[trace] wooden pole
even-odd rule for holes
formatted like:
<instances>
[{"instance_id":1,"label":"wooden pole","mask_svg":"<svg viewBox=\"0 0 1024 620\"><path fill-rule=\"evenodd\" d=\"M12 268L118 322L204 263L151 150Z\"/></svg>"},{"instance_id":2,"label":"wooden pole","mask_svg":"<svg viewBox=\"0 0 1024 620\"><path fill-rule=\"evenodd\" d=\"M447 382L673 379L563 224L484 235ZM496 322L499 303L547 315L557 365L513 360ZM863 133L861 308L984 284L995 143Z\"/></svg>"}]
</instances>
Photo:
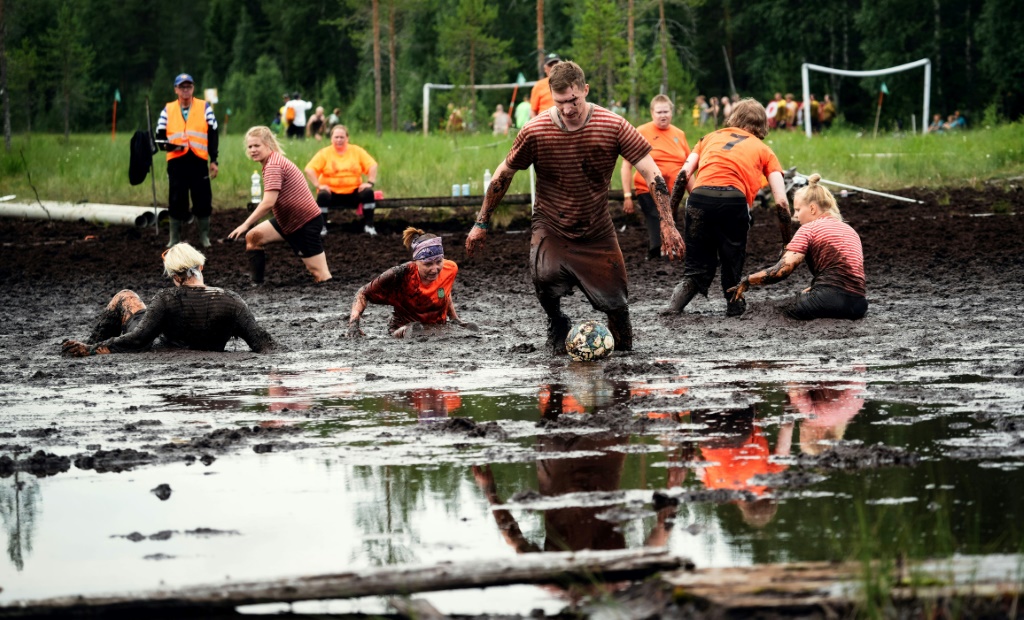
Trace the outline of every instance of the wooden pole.
<instances>
[{"instance_id":1,"label":"wooden pole","mask_svg":"<svg viewBox=\"0 0 1024 620\"><path fill-rule=\"evenodd\" d=\"M873 138L877 138L878 129L879 125L880 117L880 112L882 105L884 94L880 92L876 112L876 117L874 125Z\"/></svg>"}]
</instances>

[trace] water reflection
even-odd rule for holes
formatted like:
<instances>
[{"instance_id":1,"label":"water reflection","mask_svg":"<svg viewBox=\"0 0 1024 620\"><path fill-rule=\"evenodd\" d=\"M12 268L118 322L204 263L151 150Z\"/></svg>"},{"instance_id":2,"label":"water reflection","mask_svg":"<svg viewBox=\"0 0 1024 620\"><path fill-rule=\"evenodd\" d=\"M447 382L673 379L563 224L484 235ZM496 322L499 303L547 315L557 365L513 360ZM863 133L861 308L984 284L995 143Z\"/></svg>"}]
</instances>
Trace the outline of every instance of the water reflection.
<instances>
[{"instance_id":1,"label":"water reflection","mask_svg":"<svg viewBox=\"0 0 1024 620\"><path fill-rule=\"evenodd\" d=\"M789 403L796 411L806 417L800 422L799 437L799 446L802 453L814 455L820 454L835 442L844 438L848 426L865 405L863 397L865 385L862 381L845 384L823 384L813 387L790 387L787 391Z\"/></svg>"},{"instance_id":2,"label":"water reflection","mask_svg":"<svg viewBox=\"0 0 1024 620\"><path fill-rule=\"evenodd\" d=\"M38 482L26 473L15 471L11 477L0 484L0 513L7 536L7 553L11 562L19 572L24 569L26 553L31 553L33 545L33 537L41 499Z\"/></svg>"}]
</instances>

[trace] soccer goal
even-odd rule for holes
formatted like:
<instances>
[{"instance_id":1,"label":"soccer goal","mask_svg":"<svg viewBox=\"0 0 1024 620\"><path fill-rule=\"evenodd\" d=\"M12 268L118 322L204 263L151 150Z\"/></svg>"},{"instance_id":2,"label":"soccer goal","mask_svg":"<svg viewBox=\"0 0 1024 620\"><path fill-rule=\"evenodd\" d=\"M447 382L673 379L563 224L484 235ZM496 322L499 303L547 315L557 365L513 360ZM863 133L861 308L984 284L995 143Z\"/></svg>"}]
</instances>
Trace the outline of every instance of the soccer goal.
<instances>
[{"instance_id":1,"label":"soccer goal","mask_svg":"<svg viewBox=\"0 0 1024 620\"><path fill-rule=\"evenodd\" d=\"M423 98L422 127L423 135L427 137L429 130L429 119L431 99L431 91L436 90L452 90L458 88L462 89L485 90L510 90L518 88L524 88L532 87L537 81L524 81L520 82L497 84L465 85L441 84L425 83L423 86ZM514 111L510 109L508 114L512 115Z\"/></svg>"},{"instance_id":2,"label":"soccer goal","mask_svg":"<svg viewBox=\"0 0 1024 620\"><path fill-rule=\"evenodd\" d=\"M930 59L922 59L913 62L885 69L860 71L854 71L832 68L809 63L803 63L802 68L803 103L805 112L810 110L810 95L809 74L811 70L837 75L853 77L873 77L892 74L909 70L924 66L924 83L922 124L922 134L927 133L929 115L930 99L931 65ZM809 113L803 115L806 135L809 139L812 135L812 127Z\"/></svg>"}]
</instances>

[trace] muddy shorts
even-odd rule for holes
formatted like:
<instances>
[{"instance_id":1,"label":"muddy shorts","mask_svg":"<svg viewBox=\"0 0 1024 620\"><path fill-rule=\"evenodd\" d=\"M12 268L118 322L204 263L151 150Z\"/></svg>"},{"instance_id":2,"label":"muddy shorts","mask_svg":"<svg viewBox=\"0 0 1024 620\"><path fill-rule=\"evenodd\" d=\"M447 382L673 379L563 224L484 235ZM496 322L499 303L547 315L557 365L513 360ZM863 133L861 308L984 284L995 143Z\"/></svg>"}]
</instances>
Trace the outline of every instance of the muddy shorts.
<instances>
[{"instance_id":1,"label":"muddy shorts","mask_svg":"<svg viewBox=\"0 0 1024 620\"><path fill-rule=\"evenodd\" d=\"M700 292L706 296L720 264L722 290L726 297L730 297L725 291L739 283L746 255L747 236L750 225L750 215L745 196L741 191L730 187L702 187L693 190L688 198L685 211L685 225L684 238L686 249L684 276L692 279Z\"/></svg>"},{"instance_id":2,"label":"muddy shorts","mask_svg":"<svg viewBox=\"0 0 1024 620\"><path fill-rule=\"evenodd\" d=\"M571 295L574 287L578 287L596 310L608 313L628 307L628 283L622 254L614 233L604 239L575 241L563 238L541 227L533 229L530 256L530 269L537 295L543 304L548 301Z\"/></svg>"},{"instance_id":3,"label":"muddy shorts","mask_svg":"<svg viewBox=\"0 0 1024 620\"><path fill-rule=\"evenodd\" d=\"M863 318L866 314L868 307L868 303L865 297L853 294L838 288L829 286L815 286L809 292L797 294L794 301L783 307L784 313L791 318L802 320L808 320L820 318L830 318L854 320Z\"/></svg>"},{"instance_id":4,"label":"muddy shorts","mask_svg":"<svg viewBox=\"0 0 1024 620\"><path fill-rule=\"evenodd\" d=\"M324 227L324 219L322 215L317 215L297 230L288 234L284 234L275 218L269 220L274 229L284 238L297 256L301 258L311 258L324 252L321 235L321 231Z\"/></svg>"}]
</instances>

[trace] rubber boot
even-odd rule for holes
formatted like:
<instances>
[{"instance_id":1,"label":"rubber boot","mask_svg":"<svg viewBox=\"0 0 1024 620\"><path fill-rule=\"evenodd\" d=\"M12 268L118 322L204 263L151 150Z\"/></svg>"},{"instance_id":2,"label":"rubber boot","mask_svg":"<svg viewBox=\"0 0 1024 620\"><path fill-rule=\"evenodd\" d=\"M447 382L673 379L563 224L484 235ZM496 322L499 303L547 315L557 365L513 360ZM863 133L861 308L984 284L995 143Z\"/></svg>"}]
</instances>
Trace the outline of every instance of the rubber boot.
<instances>
[{"instance_id":1,"label":"rubber boot","mask_svg":"<svg viewBox=\"0 0 1024 620\"><path fill-rule=\"evenodd\" d=\"M566 350L565 341L571 327L571 322L568 316L562 315L548 318L547 338L546 345L554 355L566 354Z\"/></svg>"},{"instance_id":2,"label":"rubber boot","mask_svg":"<svg viewBox=\"0 0 1024 620\"><path fill-rule=\"evenodd\" d=\"M204 218L197 218L197 226L199 234L199 243L203 248L207 248L211 247L210 234L210 217Z\"/></svg>"},{"instance_id":3,"label":"rubber boot","mask_svg":"<svg viewBox=\"0 0 1024 620\"><path fill-rule=\"evenodd\" d=\"M608 323L608 327L614 339L614 349L621 351L633 351L633 330L628 308L623 309L607 313Z\"/></svg>"},{"instance_id":4,"label":"rubber boot","mask_svg":"<svg viewBox=\"0 0 1024 620\"><path fill-rule=\"evenodd\" d=\"M375 236L377 233L374 226L374 215L376 206L375 202L363 204L364 232L371 236Z\"/></svg>"},{"instance_id":5,"label":"rubber boot","mask_svg":"<svg viewBox=\"0 0 1024 620\"><path fill-rule=\"evenodd\" d=\"M676 314L681 313L686 306L698 292L697 284L692 278L684 277L682 281L676 286L674 290L668 306L665 312L669 314L674 313Z\"/></svg>"},{"instance_id":6,"label":"rubber boot","mask_svg":"<svg viewBox=\"0 0 1024 620\"><path fill-rule=\"evenodd\" d=\"M253 284L263 284L264 278L266 259L266 254L264 250L252 250L246 252L249 259L251 279Z\"/></svg>"},{"instance_id":7,"label":"rubber boot","mask_svg":"<svg viewBox=\"0 0 1024 620\"><path fill-rule=\"evenodd\" d=\"M182 221L172 217L169 220L169 240L167 246L168 248L172 247L181 241Z\"/></svg>"}]
</instances>

